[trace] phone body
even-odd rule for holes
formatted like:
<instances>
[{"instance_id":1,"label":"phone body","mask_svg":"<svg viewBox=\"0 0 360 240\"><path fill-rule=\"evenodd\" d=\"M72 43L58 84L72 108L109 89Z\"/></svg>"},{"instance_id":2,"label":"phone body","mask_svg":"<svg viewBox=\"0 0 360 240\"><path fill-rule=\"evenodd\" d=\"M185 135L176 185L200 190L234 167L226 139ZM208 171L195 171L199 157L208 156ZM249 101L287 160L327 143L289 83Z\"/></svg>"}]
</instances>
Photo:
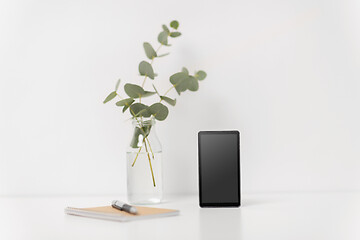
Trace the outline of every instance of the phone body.
<instances>
[{"instance_id":1,"label":"phone body","mask_svg":"<svg viewBox=\"0 0 360 240\"><path fill-rule=\"evenodd\" d=\"M240 178L240 135L239 131L200 131L198 134L198 153L199 175L199 203L200 207L238 207L241 205Z\"/></svg>"}]
</instances>

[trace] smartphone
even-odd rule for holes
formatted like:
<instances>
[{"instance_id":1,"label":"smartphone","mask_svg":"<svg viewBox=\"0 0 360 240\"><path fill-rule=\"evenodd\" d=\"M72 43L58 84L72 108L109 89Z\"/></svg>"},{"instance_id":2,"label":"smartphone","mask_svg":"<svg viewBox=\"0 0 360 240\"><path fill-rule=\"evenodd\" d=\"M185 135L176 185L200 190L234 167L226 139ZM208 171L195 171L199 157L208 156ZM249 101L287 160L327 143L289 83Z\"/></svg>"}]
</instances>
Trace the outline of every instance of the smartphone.
<instances>
[{"instance_id":1,"label":"smartphone","mask_svg":"<svg viewBox=\"0 0 360 240\"><path fill-rule=\"evenodd\" d=\"M239 131L200 131L198 134L198 153L199 175L199 203L200 207L239 207L241 204L240 179L240 135Z\"/></svg>"}]
</instances>

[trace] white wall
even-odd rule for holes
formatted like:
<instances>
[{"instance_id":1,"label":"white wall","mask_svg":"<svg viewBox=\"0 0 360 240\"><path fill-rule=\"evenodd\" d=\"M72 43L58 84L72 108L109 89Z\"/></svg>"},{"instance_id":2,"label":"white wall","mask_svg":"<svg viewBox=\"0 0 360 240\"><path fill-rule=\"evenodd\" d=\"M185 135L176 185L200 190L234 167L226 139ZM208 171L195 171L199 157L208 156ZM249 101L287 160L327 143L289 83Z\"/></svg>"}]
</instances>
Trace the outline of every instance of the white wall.
<instances>
[{"instance_id":1,"label":"white wall","mask_svg":"<svg viewBox=\"0 0 360 240\"><path fill-rule=\"evenodd\" d=\"M192 193L197 191L197 134L198 130L223 129L239 129L242 133L242 178L244 191L297 191L360 190L360 115L359 110L360 92L360 2L355 0L313 1L268 1L264 0L246 1L77 1L0 1L0 194L110 194L125 193L125 149L130 139L130 123L113 104L103 105L102 100L112 90L117 79L139 84L141 80L137 71L138 63L145 58L141 42L148 41L156 45L156 38L162 24L174 19L179 20L182 37L172 41L171 54L166 58L156 60L154 67L160 75L155 81L162 92L169 88L168 76L186 66L191 70L205 69L208 75L197 93L188 92L179 97L177 107L171 108L168 120L157 125L158 134L163 143L166 193Z\"/></svg>"}]
</instances>

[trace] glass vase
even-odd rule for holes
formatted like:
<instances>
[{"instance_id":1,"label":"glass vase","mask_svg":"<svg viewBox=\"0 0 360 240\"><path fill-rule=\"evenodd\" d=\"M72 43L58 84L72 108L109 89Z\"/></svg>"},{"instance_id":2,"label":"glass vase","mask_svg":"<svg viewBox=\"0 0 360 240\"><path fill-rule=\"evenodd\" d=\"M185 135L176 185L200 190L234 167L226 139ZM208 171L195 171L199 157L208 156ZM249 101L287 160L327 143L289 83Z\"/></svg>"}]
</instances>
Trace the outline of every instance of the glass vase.
<instances>
[{"instance_id":1,"label":"glass vase","mask_svg":"<svg viewBox=\"0 0 360 240\"><path fill-rule=\"evenodd\" d=\"M133 204L153 204L161 202L163 194L162 171L162 149L161 144L156 134L155 127L156 121L152 118L148 119L138 118L133 120L132 124L133 128L132 137L130 144L127 150L127 193L128 201Z\"/></svg>"}]
</instances>

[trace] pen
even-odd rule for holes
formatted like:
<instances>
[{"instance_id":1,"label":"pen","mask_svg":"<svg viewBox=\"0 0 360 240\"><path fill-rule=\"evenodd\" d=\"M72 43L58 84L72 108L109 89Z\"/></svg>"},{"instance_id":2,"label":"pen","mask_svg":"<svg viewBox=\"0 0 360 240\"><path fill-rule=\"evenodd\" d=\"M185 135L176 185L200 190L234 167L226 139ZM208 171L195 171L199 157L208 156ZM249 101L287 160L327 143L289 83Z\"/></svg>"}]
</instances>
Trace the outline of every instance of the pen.
<instances>
[{"instance_id":1,"label":"pen","mask_svg":"<svg viewBox=\"0 0 360 240\"><path fill-rule=\"evenodd\" d=\"M127 212L131 214L137 214L137 209L133 206L127 204L117 200L114 200L112 203L112 207L117 209L123 211Z\"/></svg>"}]
</instances>

